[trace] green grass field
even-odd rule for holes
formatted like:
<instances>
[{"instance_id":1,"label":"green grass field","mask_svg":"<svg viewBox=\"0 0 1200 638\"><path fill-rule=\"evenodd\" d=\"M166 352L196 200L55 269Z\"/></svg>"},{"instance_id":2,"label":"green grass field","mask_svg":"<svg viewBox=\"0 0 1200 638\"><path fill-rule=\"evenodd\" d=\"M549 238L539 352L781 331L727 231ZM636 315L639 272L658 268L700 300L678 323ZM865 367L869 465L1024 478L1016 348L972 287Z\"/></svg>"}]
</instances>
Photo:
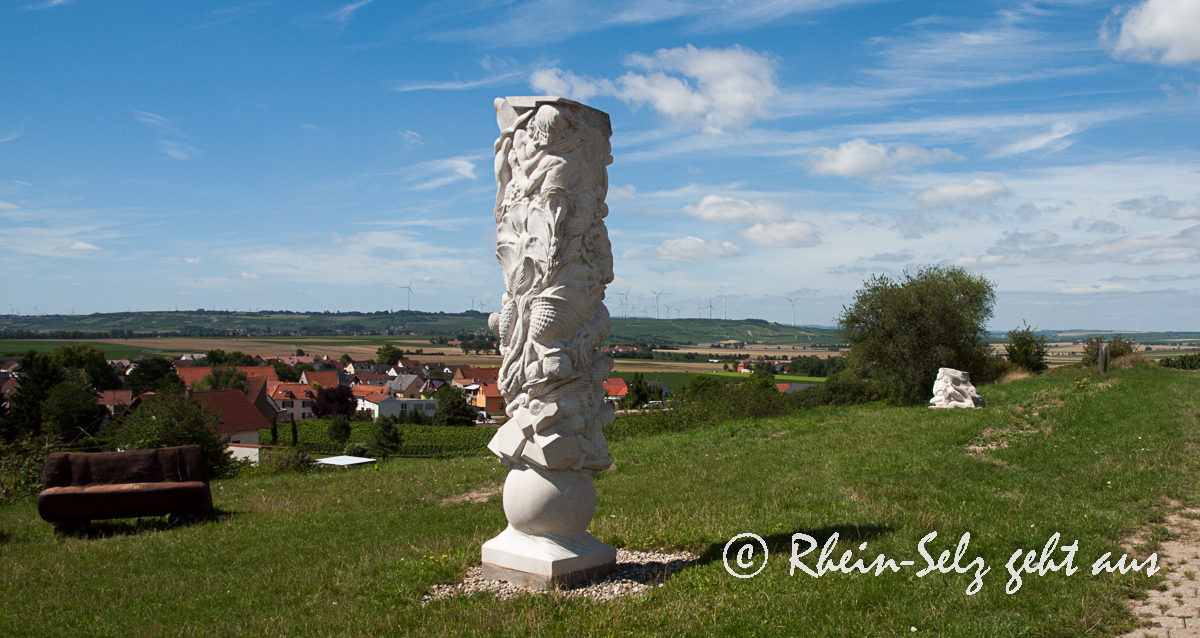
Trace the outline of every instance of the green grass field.
<instances>
[{"instance_id":1,"label":"green grass field","mask_svg":"<svg viewBox=\"0 0 1200 638\"><path fill-rule=\"evenodd\" d=\"M1080 370L1065 370L1001 386L981 387L989 407L966 412L872 405L814 410L782 418L734 422L676 434L630 438L611 444L615 468L597 475L598 507L591 530L604 542L632 549L682 548L702 557L642 597L604 603L537 594L503 602L485 594L420 605L420 597L434 583L452 582L479 559L480 545L506 525L498 495L486 503L439 505L439 499L503 481L504 469L490 457L447 460L398 459L359 471L249 477L213 482L214 499L223 518L165 530L154 523L108 524L96 538L56 538L30 502L0 506L0 635L290 634L487 635L714 635L988 636L1117 634L1133 628L1135 620L1122 604L1163 577L1090 573L1091 563L1139 529L1158 539L1169 499L1193 505L1200 494L1200 374L1146 366L1087 381ZM878 554L918 562L915 568L879 576L831 573L815 578L787 569L791 535L799 531L821 539L840 534L835 559L847 549L868 562ZM1006 595L1006 563L1015 550L1040 550L1057 531L1064 545L1078 539L1077 574L1026 575L1020 591ZM978 594L965 593L975 574L933 573L919 579L918 542L933 530L939 534L929 546L935 557L970 532L964 565L979 555L990 569ZM766 568L753 579L736 579L726 572L720 555L727 540L745 531L760 534L771 549Z\"/></svg>"},{"instance_id":2,"label":"green grass field","mask_svg":"<svg viewBox=\"0 0 1200 638\"><path fill-rule=\"evenodd\" d=\"M0 355L22 355L31 350L44 354L51 352L55 347L73 345L81 343L88 343L101 348L108 359L131 359L143 354L154 355L160 352L156 349L140 346L138 340L132 340L125 344L103 343L85 340L32 340L9 339L0 341Z\"/></svg>"}]
</instances>

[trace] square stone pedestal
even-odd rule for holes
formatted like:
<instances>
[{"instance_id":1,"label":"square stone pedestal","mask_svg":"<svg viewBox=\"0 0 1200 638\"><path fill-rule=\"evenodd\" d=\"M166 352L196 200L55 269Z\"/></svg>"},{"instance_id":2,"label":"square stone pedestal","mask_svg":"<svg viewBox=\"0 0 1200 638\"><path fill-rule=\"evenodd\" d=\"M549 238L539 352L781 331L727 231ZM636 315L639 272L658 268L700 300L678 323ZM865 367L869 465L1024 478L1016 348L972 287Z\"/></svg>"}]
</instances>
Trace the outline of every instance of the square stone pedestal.
<instances>
[{"instance_id":1,"label":"square stone pedestal","mask_svg":"<svg viewBox=\"0 0 1200 638\"><path fill-rule=\"evenodd\" d=\"M489 540L482 547L483 578L494 580L505 580L511 583L536 589L549 589L569 587L601 577L614 568L616 561L616 548L606 545L587 532L567 537L552 535L536 536L524 533L510 526L496 537Z\"/></svg>"}]
</instances>

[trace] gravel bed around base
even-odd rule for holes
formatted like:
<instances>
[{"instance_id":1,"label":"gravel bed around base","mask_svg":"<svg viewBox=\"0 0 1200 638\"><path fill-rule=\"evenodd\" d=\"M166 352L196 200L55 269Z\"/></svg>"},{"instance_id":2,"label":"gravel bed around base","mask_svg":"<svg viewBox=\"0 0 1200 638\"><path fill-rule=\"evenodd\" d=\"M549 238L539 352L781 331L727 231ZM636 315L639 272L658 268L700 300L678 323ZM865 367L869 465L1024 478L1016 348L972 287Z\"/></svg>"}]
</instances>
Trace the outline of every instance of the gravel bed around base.
<instances>
[{"instance_id":1,"label":"gravel bed around base","mask_svg":"<svg viewBox=\"0 0 1200 638\"><path fill-rule=\"evenodd\" d=\"M502 600L529 594L553 594L574 598L583 598L600 601L614 600L622 597L639 595L656 586L661 586L670 575L697 561L699 557L686 552L646 552L618 549L615 569L602 579L574 587L554 590L537 590L512 584L506 581L485 580L482 576L481 566L469 568L462 581L456 584L434 585L421 600L422 604L454 596L490 592Z\"/></svg>"}]
</instances>

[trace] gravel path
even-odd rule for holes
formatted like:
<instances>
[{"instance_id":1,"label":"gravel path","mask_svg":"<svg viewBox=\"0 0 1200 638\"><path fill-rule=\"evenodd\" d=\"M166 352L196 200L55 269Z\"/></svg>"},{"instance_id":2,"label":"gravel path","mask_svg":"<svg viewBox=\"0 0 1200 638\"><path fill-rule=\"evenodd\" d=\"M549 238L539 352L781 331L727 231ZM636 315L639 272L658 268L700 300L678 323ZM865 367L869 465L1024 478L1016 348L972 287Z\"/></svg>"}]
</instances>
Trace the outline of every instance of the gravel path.
<instances>
[{"instance_id":1,"label":"gravel path","mask_svg":"<svg viewBox=\"0 0 1200 638\"><path fill-rule=\"evenodd\" d=\"M1151 625L1128 632L1121 638L1159 637L1166 638L1200 638L1200 579L1200 530L1200 509L1190 509L1166 515L1166 526L1175 538L1162 542L1157 552L1160 565L1166 573L1166 590L1151 590L1146 600L1132 601L1132 611L1140 618Z\"/></svg>"},{"instance_id":2,"label":"gravel path","mask_svg":"<svg viewBox=\"0 0 1200 638\"><path fill-rule=\"evenodd\" d=\"M468 595L481 592L490 592L502 600L524 595L552 593L567 597L605 601L614 600L622 597L639 595L654 587L661 587L664 581L672 574L695 562L699 557L686 552L665 553L661 552L644 552L618 549L616 568L603 579L583 586L547 591L530 589L502 581L485 580L482 576L482 568L478 566L470 568L461 582L454 584L434 585L421 601L422 605L432 601L459 595Z\"/></svg>"}]
</instances>

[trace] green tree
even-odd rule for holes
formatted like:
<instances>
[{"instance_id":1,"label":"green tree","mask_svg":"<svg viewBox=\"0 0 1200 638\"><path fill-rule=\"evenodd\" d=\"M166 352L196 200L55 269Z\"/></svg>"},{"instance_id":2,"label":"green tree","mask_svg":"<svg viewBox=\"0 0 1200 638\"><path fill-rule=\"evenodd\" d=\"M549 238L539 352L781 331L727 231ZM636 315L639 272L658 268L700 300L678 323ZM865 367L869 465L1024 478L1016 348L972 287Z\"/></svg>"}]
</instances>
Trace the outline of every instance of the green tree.
<instances>
[{"instance_id":1,"label":"green tree","mask_svg":"<svg viewBox=\"0 0 1200 638\"><path fill-rule=\"evenodd\" d=\"M354 359L348 354L344 353L339 357L339 361L344 365L348 365Z\"/></svg>"},{"instance_id":2,"label":"green tree","mask_svg":"<svg viewBox=\"0 0 1200 638\"><path fill-rule=\"evenodd\" d=\"M214 367L210 373L193 385L192 390L196 392L206 392L216 390L238 390L246 392L247 374L233 367Z\"/></svg>"},{"instance_id":3,"label":"green tree","mask_svg":"<svg viewBox=\"0 0 1200 638\"><path fill-rule=\"evenodd\" d=\"M252 356L239 351L226 352L221 349L214 349L207 352L205 358L205 365L217 367L218 366L252 366L256 365L256 361Z\"/></svg>"},{"instance_id":4,"label":"green tree","mask_svg":"<svg viewBox=\"0 0 1200 638\"><path fill-rule=\"evenodd\" d=\"M397 420L393 417L381 417L374 422L371 427L369 441L369 448L372 454L386 456L397 453L401 445L401 436L397 426Z\"/></svg>"},{"instance_id":5,"label":"green tree","mask_svg":"<svg viewBox=\"0 0 1200 638\"><path fill-rule=\"evenodd\" d=\"M621 402L621 406L625 409L636 409L641 407L647 403L650 399L650 392L645 378L642 373L635 373L627 384L628 388L625 398Z\"/></svg>"},{"instance_id":6,"label":"green tree","mask_svg":"<svg viewBox=\"0 0 1200 638\"><path fill-rule=\"evenodd\" d=\"M1010 330L1007 335L1009 340L1005 347L1009 362L1033 373L1037 373L1047 369L1046 359L1048 352L1047 338L1036 334L1036 329L1025 323L1022 328Z\"/></svg>"},{"instance_id":7,"label":"green tree","mask_svg":"<svg viewBox=\"0 0 1200 638\"><path fill-rule=\"evenodd\" d=\"M1133 343L1122 335L1114 335L1110 340L1109 344L1110 354L1110 359L1114 360L1122 356L1128 355L1133 353Z\"/></svg>"},{"instance_id":8,"label":"green tree","mask_svg":"<svg viewBox=\"0 0 1200 638\"><path fill-rule=\"evenodd\" d=\"M439 389L435 395L438 402L438 407L433 417L433 424L441 426L471 426L475 420L475 412L467 403L461 391L449 384Z\"/></svg>"},{"instance_id":9,"label":"green tree","mask_svg":"<svg viewBox=\"0 0 1200 638\"><path fill-rule=\"evenodd\" d=\"M182 380L175 371L172 362L167 359L155 357L137 362L126 376L124 383L125 388L131 390L136 396L146 392L161 392L182 391L184 384Z\"/></svg>"},{"instance_id":10,"label":"green tree","mask_svg":"<svg viewBox=\"0 0 1200 638\"><path fill-rule=\"evenodd\" d=\"M1101 350L1105 344L1104 338L1099 336L1092 336L1084 344L1083 355L1081 361L1081 365L1085 367L1097 366Z\"/></svg>"},{"instance_id":11,"label":"green tree","mask_svg":"<svg viewBox=\"0 0 1200 638\"><path fill-rule=\"evenodd\" d=\"M339 385L334 387L319 389L313 402L313 414L319 417L342 415L348 418L355 413L357 402L352 392L348 387Z\"/></svg>"},{"instance_id":12,"label":"green tree","mask_svg":"<svg viewBox=\"0 0 1200 638\"><path fill-rule=\"evenodd\" d=\"M346 416L341 414L335 414L329 421L327 428L327 433L329 438L340 445L344 445L349 439L351 432L351 428L348 420Z\"/></svg>"},{"instance_id":13,"label":"green tree","mask_svg":"<svg viewBox=\"0 0 1200 638\"><path fill-rule=\"evenodd\" d=\"M953 266L933 266L895 280L883 275L874 276L856 293L852 306L844 307L838 321L845 339L850 343L849 364L860 370L867 371L884 395L900 403L917 404L927 399L938 369L942 366L968 371L977 382L985 382L996 372L986 340L986 321L991 317L995 297L993 285L989 280Z\"/></svg>"},{"instance_id":14,"label":"green tree","mask_svg":"<svg viewBox=\"0 0 1200 638\"><path fill-rule=\"evenodd\" d=\"M89 383L98 390L115 389L121 387L121 381L113 367L108 364L103 350L92 344L82 343L53 348L50 354L52 360L55 365L70 370L83 370Z\"/></svg>"},{"instance_id":15,"label":"green tree","mask_svg":"<svg viewBox=\"0 0 1200 638\"><path fill-rule=\"evenodd\" d=\"M765 358L765 356L760 355L755 361L752 367L751 378L761 378L773 381L775 376L776 371L774 365Z\"/></svg>"},{"instance_id":16,"label":"green tree","mask_svg":"<svg viewBox=\"0 0 1200 638\"><path fill-rule=\"evenodd\" d=\"M299 382L300 373L295 368L278 359L272 359L267 362L275 371L276 375L281 382Z\"/></svg>"},{"instance_id":17,"label":"green tree","mask_svg":"<svg viewBox=\"0 0 1200 638\"><path fill-rule=\"evenodd\" d=\"M383 364L391 366L397 364L404 356L404 351L391 344L386 344L376 350L376 359L377 363Z\"/></svg>"},{"instance_id":18,"label":"green tree","mask_svg":"<svg viewBox=\"0 0 1200 638\"><path fill-rule=\"evenodd\" d=\"M66 441L72 441L82 436L96 434L107 413L102 406L98 405L96 393L84 378L72 372L68 372L65 379L50 390L42 404L42 416L45 430Z\"/></svg>"},{"instance_id":19,"label":"green tree","mask_svg":"<svg viewBox=\"0 0 1200 638\"><path fill-rule=\"evenodd\" d=\"M19 361L23 372L20 388L10 396L8 417L0 425L0 437L7 443L25 435L42 433L43 426L43 404L53 388L66 379L63 369L53 364L50 356L30 351Z\"/></svg>"},{"instance_id":20,"label":"green tree","mask_svg":"<svg viewBox=\"0 0 1200 638\"><path fill-rule=\"evenodd\" d=\"M197 402L178 393L155 394L123 418L112 436L112 441L119 449L145 449L195 444L202 446L210 478L226 477L234 467L231 454L216 429L217 419L216 415Z\"/></svg>"}]
</instances>

